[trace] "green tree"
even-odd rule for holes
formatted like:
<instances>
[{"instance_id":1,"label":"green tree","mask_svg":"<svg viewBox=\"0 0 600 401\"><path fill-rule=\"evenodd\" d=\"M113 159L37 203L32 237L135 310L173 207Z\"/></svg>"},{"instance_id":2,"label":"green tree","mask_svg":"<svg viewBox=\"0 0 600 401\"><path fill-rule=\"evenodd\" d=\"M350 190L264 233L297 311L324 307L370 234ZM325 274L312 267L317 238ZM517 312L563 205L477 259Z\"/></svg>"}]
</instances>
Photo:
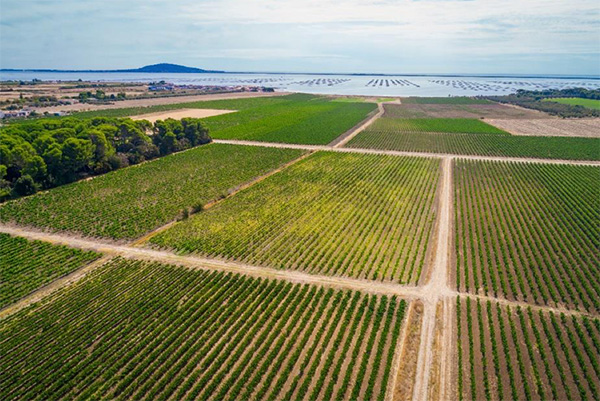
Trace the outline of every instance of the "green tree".
<instances>
[{"instance_id":1,"label":"green tree","mask_svg":"<svg viewBox=\"0 0 600 401\"><path fill-rule=\"evenodd\" d=\"M24 196L33 194L37 191L37 187L32 177L28 175L22 175L15 183L14 190L16 194L20 196Z\"/></svg>"},{"instance_id":2,"label":"green tree","mask_svg":"<svg viewBox=\"0 0 600 401\"><path fill-rule=\"evenodd\" d=\"M38 136L33 142L33 146L39 155L43 155L45 151L53 145L57 143L53 136L49 134L45 134Z\"/></svg>"},{"instance_id":3,"label":"green tree","mask_svg":"<svg viewBox=\"0 0 600 401\"><path fill-rule=\"evenodd\" d=\"M63 158L61 146L57 142L48 148L43 154L43 158L47 166L47 170L50 176L52 182L57 182L63 171L62 164L62 158Z\"/></svg>"},{"instance_id":4,"label":"green tree","mask_svg":"<svg viewBox=\"0 0 600 401\"><path fill-rule=\"evenodd\" d=\"M23 170L23 175L28 175L34 179L38 183L43 183L47 178L47 167L44 161L41 156L36 155L27 161Z\"/></svg>"},{"instance_id":5,"label":"green tree","mask_svg":"<svg viewBox=\"0 0 600 401\"><path fill-rule=\"evenodd\" d=\"M90 166L93 160L93 155L94 147L91 141L77 138L68 138L64 143L62 147L62 160L66 172L75 173L85 168Z\"/></svg>"},{"instance_id":6,"label":"green tree","mask_svg":"<svg viewBox=\"0 0 600 401\"><path fill-rule=\"evenodd\" d=\"M176 135L172 132L168 132L163 136L162 136L159 148L161 155L166 155L175 152L178 148L178 144Z\"/></svg>"}]
</instances>

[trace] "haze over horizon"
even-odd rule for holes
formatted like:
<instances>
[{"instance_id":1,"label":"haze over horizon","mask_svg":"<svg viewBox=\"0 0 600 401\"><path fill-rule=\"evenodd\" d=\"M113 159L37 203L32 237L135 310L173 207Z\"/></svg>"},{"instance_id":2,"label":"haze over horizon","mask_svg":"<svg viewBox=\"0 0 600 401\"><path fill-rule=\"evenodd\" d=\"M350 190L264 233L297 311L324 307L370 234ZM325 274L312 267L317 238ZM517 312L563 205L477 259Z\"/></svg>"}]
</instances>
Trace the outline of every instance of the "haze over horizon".
<instances>
[{"instance_id":1,"label":"haze over horizon","mask_svg":"<svg viewBox=\"0 0 600 401\"><path fill-rule=\"evenodd\" d=\"M168 2L134 0L126 3L115 1L98 2L74 0L0 0L0 68L121 69L166 62L212 70L345 73L412 73L600 75L600 39L597 34L600 23L600 2L593 0L561 1L533 0L525 3L513 0L455 0L345 1L341 4L332 0L310 1L288 0L269 2L254 0L197 1L183 0Z\"/></svg>"}]
</instances>

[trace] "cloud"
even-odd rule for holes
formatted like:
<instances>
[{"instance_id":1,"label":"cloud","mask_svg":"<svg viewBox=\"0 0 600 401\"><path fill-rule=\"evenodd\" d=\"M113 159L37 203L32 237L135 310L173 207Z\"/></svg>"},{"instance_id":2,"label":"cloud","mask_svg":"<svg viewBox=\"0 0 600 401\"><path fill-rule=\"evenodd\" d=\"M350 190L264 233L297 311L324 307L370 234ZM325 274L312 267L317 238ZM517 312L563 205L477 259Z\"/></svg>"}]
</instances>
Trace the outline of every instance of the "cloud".
<instances>
[{"instance_id":1,"label":"cloud","mask_svg":"<svg viewBox=\"0 0 600 401\"><path fill-rule=\"evenodd\" d=\"M600 4L597 0L393 0L203 0L132 0L125 2L118 0L2 0L2 12L0 18L1 62L3 67L107 68L139 65L152 62L169 61L222 69L281 69L303 71L316 68L321 71L360 71L386 72L403 71L408 68L430 73L432 69L471 68L480 72L495 72L501 57L515 57L515 69L539 68L543 63L530 64L531 56L540 55L539 61L580 56L564 73L598 73L599 56ZM554 63L562 69L570 64Z\"/></svg>"}]
</instances>

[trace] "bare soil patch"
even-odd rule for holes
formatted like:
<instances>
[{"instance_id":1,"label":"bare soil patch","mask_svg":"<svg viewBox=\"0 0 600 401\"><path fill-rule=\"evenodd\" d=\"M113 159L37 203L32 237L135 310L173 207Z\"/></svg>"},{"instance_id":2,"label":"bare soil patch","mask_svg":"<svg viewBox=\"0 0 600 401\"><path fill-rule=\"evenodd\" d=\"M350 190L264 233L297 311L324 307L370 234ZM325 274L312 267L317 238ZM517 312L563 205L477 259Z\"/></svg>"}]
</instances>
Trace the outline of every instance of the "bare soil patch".
<instances>
[{"instance_id":1,"label":"bare soil patch","mask_svg":"<svg viewBox=\"0 0 600 401\"><path fill-rule=\"evenodd\" d=\"M237 111L235 110L205 109L179 109L169 111L145 114L132 117L133 120L147 120L153 123L159 120L163 120L170 118L178 120L189 117L194 118L204 118L230 113Z\"/></svg>"},{"instance_id":2,"label":"bare soil patch","mask_svg":"<svg viewBox=\"0 0 600 401\"><path fill-rule=\"evenodd\" d=\"M391 399L397 401L412 400L420 346L423 311L423 304L420 302L414 302L409 309L405 329L403 335L400 340L399 366Z\"/></svg>"},{"instance_id":3,"label":"bare soil patch","mask_svg":"<svg viewBox=\"0 0 600 401\"><path fill-rule=\"evenodd\" d=\"M534 119L486 119L486 123L493 125L514 135L531 136L556 136L585 137L600 138L600 119L542 119L536 118Z\"/></svg>"}]
</instances>

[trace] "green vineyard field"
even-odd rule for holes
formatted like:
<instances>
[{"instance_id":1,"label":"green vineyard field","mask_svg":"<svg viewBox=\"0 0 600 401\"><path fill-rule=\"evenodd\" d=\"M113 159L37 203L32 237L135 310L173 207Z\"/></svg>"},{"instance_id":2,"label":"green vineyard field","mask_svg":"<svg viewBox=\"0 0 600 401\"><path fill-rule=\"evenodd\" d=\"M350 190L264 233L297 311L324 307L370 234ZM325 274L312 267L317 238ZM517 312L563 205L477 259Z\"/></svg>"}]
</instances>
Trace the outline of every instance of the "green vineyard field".
<instances>
[{"instance_id":1,"label":"green vineyard field","mask_svg":"<svg viewBox=\"0 0 600 401\"><path fill-rule=\"evenodd\" d=\"M200 271L148 262L114 259L87 276L84 280L53 295L50 301L34 306L0 322L0 384L0 398L37 400L138 399L158 400L317 399L383 399L390 382L393 356L398 344L401 326L407 303L394 297L379 296L207 271Z\"/></svg>"},{"instance_id":2,"label":"green vineyard field","mask_svg":"<svg viewBox=\"0 0 600 401\"><path fill-rule=\"evenodd\" d=\"M0 221L60 231L77 233L87 236L121 239L132 239L176 219L183 209L191 208L198 209L208 201L227 195L229 190L300 156L303 152L296 150L239 146L218 144L209 144L131 167L122 169L97 177L56 188L28 197L8 202L0 206Z\"/></svg>"},{"instance_id":3,"label":"green vineyard field","mask_svg":"<svg viewBox=\"0 0 600 401\"><path fill-rule=\"evenodd\" d=\"M345 146L349 147L399 151L467 155L541 158L572 160L600 160L600 138L521 136L513 136L495 128L497 132L490 130L486 133L482 133L485 129L475 127L470 119L445 119L449 121L457 120L452 123L415 123L419 121L445 120L443 119L402 119L382 118L355 137ZM426 132L434 128L442 132ZM468 123L460 121L471 121Z\"/></svg>"},{"instance_id":4,"label":"green vineyard field","mask_svg":"<svg viewBox=\"0 0 600 401\"><path fill-rule=\"evenodd\" d=\"M0 233L0 308L7 306L42 286L83 266L100 257L97 253L60 246L38 241L29 241L23 238L11 236L7 234Z\"/></svg>"},{"instance_id":5,"label":"green vineyard field","mask_svg":"<svg viewBox=\"0 0 600 401\"><path fill-rule=\"evenodd\" d=\"M546 305L560 305L583 310L600 312L600 278L598 271L600 264L600 198L597 193L600 186L600 168L588 166L551 165L533 163L489 162L457 160L454 167L455 199L455 228L457 263L456 283L459 290Z\"/></svg>"},{"instance_id":6,"label":"green vineyard field","mask_svg":"<svg viewBox=\"0 0 600 401\"><path fill-rule=\"evenodd\" d=\"M458 340L458 400L585 400L599 399L600 379L600 320L596 318L569 316L552 312L540 311L530 307L507 307L491 301L482 301L469 298L457 300Z\"/></svg>"},{"instance_id":7,"label":"green vineyard field","mask_svg":"<svg viewBox=\"0 0 600 401\"><path fill-rule=\"evenodd\" d=\"M502 130L477 119L463 118L416 118L410 119L386 117L376 120L369 128L370 131L388 131L411 132L424 133L428 132L439 133L461 133L484 134L490 134L511 135Z\"/></svg>"},{"instance_id":8,"label":"green vineyard field","mask_svg":"<svg viewBox=\"0 0 600 401\"><path fill-rule=\"evenodd\" d=\"M118 117L184 108L207 108L237 110L235 113L225 114L204 119L212 138L291 143L302 144L327 144L366 118L369 113L376 109L376 105L371 103L336 102L326 98L309 95L296 94L285 96L221 100L154 106L146 108L118 109L79 113L75 116L84 117L105 116Z\"/></svg>"},{"instance_id":9,"label":"green vineyard field","mask_svg":"<svg viewBox=\"0 0 600 401\"><path fill-rule=\"evenodd\" d=\"M184 253L193 253L277 268L299 270L312 273L347 276L416 284L426 266L428 245L435 218L435 202L440 162L434 159L324 152L318 152L212 208L172 227L150 239L152 244Z\"/></svg>"},{"instance_id":10,"label":"green vineyard field","mask_svg":"<svg viewBox=\"0 0 600 401\"><path fill-rule=\"evenodd\" d=\"M83 118L108 117L126 117L152 113L163 112L174 110L194 108L203 109L245 110L250 109L264 108L268 111L275 105L287 104L296 101L306 101L315 97L311 95L304 95L295 94L291 95L281 96L229 99L187 102L180 103L122 108L117 108L78 112L73 114L74 117Z\"/></svg>"}]
</instances>

